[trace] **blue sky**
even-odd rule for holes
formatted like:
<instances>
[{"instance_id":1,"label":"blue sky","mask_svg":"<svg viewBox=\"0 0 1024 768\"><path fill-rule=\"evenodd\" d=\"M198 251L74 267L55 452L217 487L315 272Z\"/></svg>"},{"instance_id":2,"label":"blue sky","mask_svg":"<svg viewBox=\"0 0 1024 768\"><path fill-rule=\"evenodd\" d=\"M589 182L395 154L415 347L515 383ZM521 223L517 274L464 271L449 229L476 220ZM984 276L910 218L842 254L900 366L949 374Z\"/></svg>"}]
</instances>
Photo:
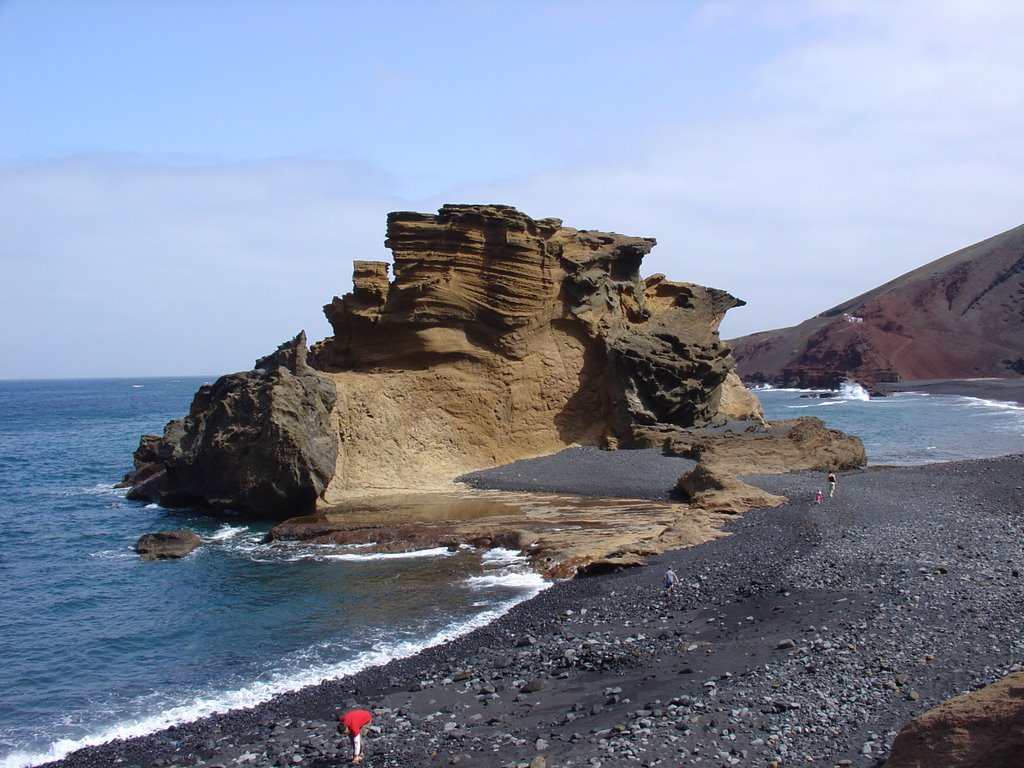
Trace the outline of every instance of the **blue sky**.
<instances>
[{"instance_id":1,"label":"blue sky","mask_svg":"<svg viewBox=\"0 0 1024 768\"><path fill-rule=\"evenodd\" d=\"M570 226L658 238L642 270L728 290L749 303L725 319L723 337L787 326L959 248L1024 222L1024 45L1024 5L1011 0L726 0L702 2L435 2L0 0L0 378L217 374L243 369L303 328L313 341L331 333L320 307L349 289L353 259L386 259L385 216L391 210L434 211L445 202L508 203L537 218L555 216Z\"/></svg>"}]
</instances>

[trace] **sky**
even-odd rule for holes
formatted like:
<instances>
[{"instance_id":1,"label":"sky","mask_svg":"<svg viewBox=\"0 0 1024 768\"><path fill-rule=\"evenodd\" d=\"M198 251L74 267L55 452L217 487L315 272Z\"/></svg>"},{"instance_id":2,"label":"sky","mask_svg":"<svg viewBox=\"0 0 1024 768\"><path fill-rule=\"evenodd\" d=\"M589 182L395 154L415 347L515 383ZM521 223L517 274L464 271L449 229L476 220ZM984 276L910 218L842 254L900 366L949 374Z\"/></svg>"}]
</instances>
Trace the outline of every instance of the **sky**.
<instances>
[{"instance_id":1,"label":"sky","mask_svg":"<svg viewBox=\"0 0 1024 768\"><path fill-rule=\"evenodd\" d=\"M444 203L504 203L536 218L557 217L570 227L657 238L640 271L727 290L748 304L730 311L721 328L722 338L790 326L934 259L1024 223L1024 4L1013 0L547 0L334 0L0 0L0 379L211 375L243 370L303 329L312 343L332 333L320 308L350 290L353 259L391 260L383 244L388 211L434 212Z\"/></svg>"}]
</instances>

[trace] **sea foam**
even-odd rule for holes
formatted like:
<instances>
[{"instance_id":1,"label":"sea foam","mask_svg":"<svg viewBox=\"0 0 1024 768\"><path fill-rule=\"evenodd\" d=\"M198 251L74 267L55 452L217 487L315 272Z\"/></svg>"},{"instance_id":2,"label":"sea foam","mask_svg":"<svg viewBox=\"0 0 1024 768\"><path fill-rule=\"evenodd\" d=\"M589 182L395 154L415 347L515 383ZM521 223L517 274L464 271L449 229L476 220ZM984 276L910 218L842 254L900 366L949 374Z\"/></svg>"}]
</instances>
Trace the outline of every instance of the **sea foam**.
<instances>
[{"instance_id":1,"label":"sea foam","mask_svg":"<svg viewBox=\"0 0 1024 768\"><path fill-rule=\"evenodd\" d=\"M155 714L144 715L132 720L126 720L79 739L61 739L53 742L47 750L33 753L21 751L8 754L0 762L0 768L24 768L61 759L77 750L115 740L144 736L170 727L231 710L254 707L276 696L330 680L354 674L362 670L414 655L429 647L445 643L491 623L523 601L531 598L552 584L539 578L522 581L523 591L514 597L464 620L444 628L422 640L407 640L386 644L377 644L372 650L361 653L355 658L336 663L321 663L290 671L271 672L265 679L234 690L213 692L167 708Z\"/></svg>"}]
</instances>

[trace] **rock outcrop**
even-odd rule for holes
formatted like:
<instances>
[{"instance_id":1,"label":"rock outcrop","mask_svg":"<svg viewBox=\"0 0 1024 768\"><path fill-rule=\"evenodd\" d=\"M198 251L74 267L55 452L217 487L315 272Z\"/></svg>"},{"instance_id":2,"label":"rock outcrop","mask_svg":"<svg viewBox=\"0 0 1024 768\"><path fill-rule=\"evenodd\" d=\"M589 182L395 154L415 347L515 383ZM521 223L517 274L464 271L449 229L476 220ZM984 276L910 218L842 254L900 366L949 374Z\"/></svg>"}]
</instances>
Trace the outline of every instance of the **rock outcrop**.
<instances>
[{"instance_id":1,"label":"rock outcrop","mask_svg":"<svg viewBox=\"0 0 1024 768\"><path fill-rule=\"evenodd\" d=\"M824 312L794 327L757 333L730 341L742 380L771 383L780 386L835 386L847 377L868 386L881 382L984 377L1019 377L1024 374L1024 225L946 256Z\"/></svg>"},{"instance_id":2,"label":"rock outcrop","mask_svg":"<svg viewBox=\"0 0 1024 768\"><path fill-rule=\"evenodd\" d=\"M387 244L394 253L394 278L389 283L386 263L356 262L352 292L324 307L335 334L312 347L311 364L332 374L339 390L338 425L341 440L337 471L323 498L326 504L338 503L371 490L440 489L437 481L525 457L548 454L574 444L626 447L646 445L643 429L719 423L737 415L760 418L760 406L732 373L732 358L716 332L726 310L742 303L724 292L654 276L642 281L638 269L655 240L564 227L558 219L535 220L508 206L444 206L437 215L397 212L389 215Z\"/></svg>"},{"instance_id":3,"label":"rock outcrop","mask_svg":"<svg viewBox=\"0 0 1024 768\"><path fill-rule=\"evenodd\" d=\"M749 424L745 429L697 430L681 430L666 440L665 449L668 454L699 461L694 469L680 477L675 488L676 495L690 504L709 510L734 513L757 507L777 506L785 500L748 484L739 478L744 475L773 474L794 471L840 471L863 467L868 462L861 438L828 428L817 417L803 417L794 420Z\"/></svg>"},{"instance_id":4,"label":"rock outcrop","mask_svg":"<svg viewBox=\"0 0 1024 768\"><path fill-rule=\"evenodd\" d=\"M691 430L723 428L736 420L766 428L758 400L743 388L717 330L725 312L743 303L723 291L670 281L660 274L642 280L638 269L655 240L567 228L557 219L535 220L508 206L444 206L437 215L395 212L388 217L387 243L394 255L393 280L387 263L356 261L352 291L324 307L334 333L307 350L303 333L246 373L231 374L200 390L187 418L169 423L162 437L144 436L137 452L131 495L170 506L203 505L291 520L275 529L274 537L377 545L378 549L494 542L529 550L546 573L563 574L595 565L614 567L637 563L651 553L718 535L722 512L706 513L681 504L587 507L554 504L552 511L527 515L514 508L480 510L480 498L452 501L455 477L581 444L615 448L662 446L667 438ZM412 504L413 516L399 514L397 502L362 513L357 505L369 498L412 491L433 496L430 503Z\"/></svg>"},{"instance_id":5,"label":"rock outcrop","mask_svg":"<svg viewBox=\"0 0 1024 768\"><path fill-rule=\"evenodd\" d=\"M305 334L301 334L271 355L258 361L253 371L228 375L198 390L187 418L169 422L162 437L144 436L135 455L135 471L125 478L130 498L156 502L168 507L199 506L242 511L263 517L282 518L310 512L334 473L339 440L332 416L337 396L333 380L308 366Z\"/></svg>"},{"instance_id":6,"label":"rock outcrop","mask_svg":"<svg viewBox=\"0 0 1024 768\"><path fill-rule=\"evenodd\" d=\"M936 765L945 768L1018 768L1024 764L1024 673L1018 672L1007 676L983 689L953 698L915 719L897 735L885 768L931 768Z\"/></svg>"},{"instance_id":7,"label":"rock outcrop","mask_svg":"<svg viewBox=\"0 0 1024 768\"><path fill-rule=\"evenodd\" d=\"M625 447L645 445L660 431L722 423L732 418L762 418L759 404L734 375L729 349L717 336L725 311L743 303L724 292L654 276L641 280L638 268L655 240L565 227L556 219L535 220L508 206L444 206L438 214L391 213L386 243L394 253L393 281L386 263L356 261L352 292L324 307L334 333L306 352L304 334L249 372L228 375L198 392L187 419L170 423L162 437L144 436L137 452L131 495L170 506L198 504L284 518L370 494L407 490L442 490L461 474L580 444Z\"/></svg>"},{"instance_id":8,"label":"rock outcrop","mask_svg":"<svg viewBox=\"0 0 1024 768\"><path fill-rule=\"evenodd\" d=\"M144 534L137 542L134 550L140 555L140 559L145 561L161 559L179 559L188 555L202 544L201 538L192 531L185 529L165 531Z\"/></svg>"}]
</instances>

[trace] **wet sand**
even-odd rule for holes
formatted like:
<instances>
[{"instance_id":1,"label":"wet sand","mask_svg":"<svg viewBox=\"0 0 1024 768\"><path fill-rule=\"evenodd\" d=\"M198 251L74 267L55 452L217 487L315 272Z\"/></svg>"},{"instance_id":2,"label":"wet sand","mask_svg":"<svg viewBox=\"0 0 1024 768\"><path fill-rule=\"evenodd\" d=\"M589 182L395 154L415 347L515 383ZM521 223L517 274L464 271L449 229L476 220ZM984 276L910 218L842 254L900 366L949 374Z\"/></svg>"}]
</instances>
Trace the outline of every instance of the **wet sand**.
<instances>
[{"instance_id":1,"label":"wet sand","mask_svg":"<svg viewBox=\"0 0 1024 768\"><path fill-rule=\"evenodd\" d=\"M753 483L791 499L783 508L751 511L727 525L733 535L656 557L646 567L558 583L488 627L405 660L283 696L254 709L225 713L150 736L81 750L56 764L68 768L91 766L339 766L347 763L347 743L340 746L332 722L339 712L358 704L376 712L365 742L366 766L423 766L816 765L879 766L897 730L913 716L958 693L981 686L1020 666L1024 656L1024 456L981 461L842 473L836 497L816 506L811 499L824 478L808 473L752 478ZM616 474L631 489L646 452L623 452L585 459L579 452L549 458L532 480L545 491L558 476L584 482L589 471L605 493ZM684 583L677 595L664 595L660 580L666 564L673 565ZM494 484L522 468L495 470ZM658 471L649 469L645 482L658 483ZM479 473L474 484L487 484L487 473Z\"/></svg>"}]
</instances>

